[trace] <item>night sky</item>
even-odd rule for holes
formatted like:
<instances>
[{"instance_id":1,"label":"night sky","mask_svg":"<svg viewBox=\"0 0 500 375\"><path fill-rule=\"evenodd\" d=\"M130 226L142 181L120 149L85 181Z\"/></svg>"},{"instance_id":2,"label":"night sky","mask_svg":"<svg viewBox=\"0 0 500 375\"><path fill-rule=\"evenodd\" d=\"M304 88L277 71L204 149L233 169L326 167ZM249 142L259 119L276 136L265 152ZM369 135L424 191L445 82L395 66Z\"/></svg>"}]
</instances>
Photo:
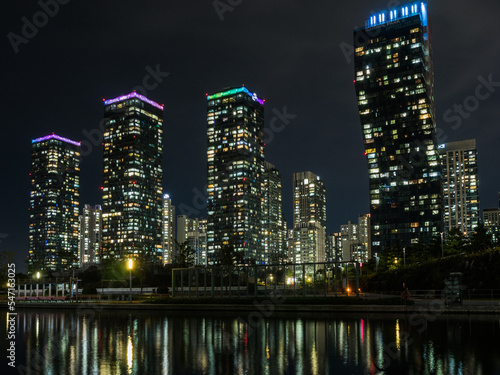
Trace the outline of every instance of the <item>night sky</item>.
<instances>
[{"instance_id":1,"label":"night sky","mask_svg":"<svg viewBox=\"0 0 500 375\"><path fill-rule=\"evenodd\" d=\"M283 177L285 215L290 228L292 221L292 172L311 170L323 179L327 189L328 232L339 231L340 225L369 212L368 176L353 81L354 69L348 45L352 45L353 28L362 26L373 11L386 9L399 2L393 0L373 1L222 0L217 3L227 11L216 11L213 1L59 0L64 3L44 20L38 1L15 1L3 6L1 18L3 91L1 121L0 173L1 181L0 250L15 251L17 271L24 271L28 245L29 174L32 139L52 133L80 141L89 139L86 134L97 132L103 116L103 98L113 98L142 85L150 71L159 71L158 80L148 79L147 97L165 105L164 128L164 192L170 194L176 206L191 207L193 216L207 215L199 204L206 179L206 94L243 84L266 100L266 124L285 107L290 120L284 129L267 138L266 160L276 165ZM478 142L481 207L497 207L500 182L498 171L500 74L500 2L491 0L467 1L429 0L429 20L433 42L437 122L441 142L476 138ZM82 160L80 204L101 204L102 166L102 148L89 145ZM481 75L487 82L489 75L498 87L491 87L489 99L473 101ZM9 38L23 38L24 17L32 22L34 15L39 25L38 32L27 30L17 54ZM477 108L459 121L452 109L465 101Z\"/></svg>"}]
</instances>

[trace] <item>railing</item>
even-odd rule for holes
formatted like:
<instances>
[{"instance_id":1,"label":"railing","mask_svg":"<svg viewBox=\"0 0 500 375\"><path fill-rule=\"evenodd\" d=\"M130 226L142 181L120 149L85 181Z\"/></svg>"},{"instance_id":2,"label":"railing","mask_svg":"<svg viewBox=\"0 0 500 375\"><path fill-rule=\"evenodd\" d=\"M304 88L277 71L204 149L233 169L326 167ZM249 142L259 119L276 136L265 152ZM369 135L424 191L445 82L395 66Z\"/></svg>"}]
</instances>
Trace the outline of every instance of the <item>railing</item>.
<instances>
[{"instance_id":1,"label":"railing","mask_svg":"<svg viewBox=\"0 0 500 375\"><path fill-rule=\"evenodd\" d=\"M463 300L471 300L500 301L500 289L468 289L464 287L461 292ZM444 298L445 293L444 289L424 290L410 290L410 298L419 300L434 299L440 299ZM379 292L372 293L370 294L385 296L400 296L403 291L383 291Z\"/></svg>"},{"instance_id":2,"label":"railing","mask_svg":"<svg viewBox=\"0 0 500 375\"><path fill-rule=\"evenodd\" d=\"M353 262L344 263L313 263L274 265L240 265L232 267L217 266L213 267L200 267L172 270L172 296L191 297L251 297L277 295L284 295L297 297L318 296L359 295L359 266Z\"/></svg>"}]
</instances>

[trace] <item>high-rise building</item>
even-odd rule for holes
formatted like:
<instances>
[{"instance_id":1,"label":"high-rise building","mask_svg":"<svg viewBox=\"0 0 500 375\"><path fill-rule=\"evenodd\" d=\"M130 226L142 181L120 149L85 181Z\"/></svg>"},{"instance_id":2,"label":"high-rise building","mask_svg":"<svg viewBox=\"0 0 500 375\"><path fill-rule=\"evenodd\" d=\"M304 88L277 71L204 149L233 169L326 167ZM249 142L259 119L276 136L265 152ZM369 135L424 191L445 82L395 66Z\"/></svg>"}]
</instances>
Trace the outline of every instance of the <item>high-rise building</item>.
<instances>
[{"instance_id":1,"label":"high-rise building","mask_svg":"<svg viewBox=\"0 0 500 375\"><path fill-rule=\"evenodd\" d=\"M445 232L458 227L464 235L471 235L479 223L480 215L478 186L479 188L476 140L472 139L469 140L446 143L439 146L443 176L444 225Z\"/></svg>"},{"instance_id":2,"label":"high-rise building","mask_svg":"<svg viewBox=\"0 0 500 375\"><path fill-rule=\"evenodd\" d=\"M262 211L263 219L263 260L267 265L270 261L282 263L285 259L286 245L286 224L282 210L282 179L280 173L272 163L265 162L264 180L263 205Z\"/></svg>"},{"instance_id":3,"label":"high-rise building","mask_svg":"<svg viewBox=\"0 0 500 375\"><path fill-rule=\"evenodd\" d=\"M64 271L78 266L79 201L80 173L80 143L52 134L32 140L32 150L31 183L29 217L29 253L28 258L29 272L48 271Z\"/></svg>"},{"instance_id":4,"label":"high-rise building","mask_svg":"<svg viewBox=\"0 0 500 375\"><path fill-rule=\"evenodd\" d=\"M200 218L190 218L186 215L177 215L177 241L180 245L187 241L187 246L194 251L194 265L207 265L207 218L198 219Z\"/></svg>"},{"instance_id":5,"label":"high-rise building","mask_svg":"<svg viewBox=\"0 0 500 375\"><path fill-rule=\"evenodd\" d=\"M293 229L287 229L286 248L286 256L284 264L285 263L295 263L294 251L295 247L294 233Z\"/></svg>"},{"instance_id":6,"label":"high-rise building","mask_svg":"<svg viewBox=\"0 0 500 375\"><path fill-rule=\"evenodd\" d=\"M189 233L197 231L198 227L198 218L190 218L186 215L177 215L177 242L181 244L187 241L189 237Z\"/></svg>"},{"instance_id":7,"label":"high-rise building","mask_svg":"<svg viewBox=\"0 0 500 375\"><path fill-rule=\"evenodd\" d=\"M342 234L341 232L337 232L335 233L331 233L329 236L330 248L331 246L330 255L328 261L336 262L340 262L343 260L342 245Z\"/></svg>"},{"instance_id":8,"label":"high-rise building","mask_svg":"<svg viewBox=\"0 0 500 375\"><path fill-rule=\"evenodd\" d=\"M494 244L498 244L500 240L500 208L487 208L483 210L483 223L488 232L492 235L492 241Z\"/></svg>"},{"instance_id":9,"label":"high-rise building","mask_svg":"<svg viewBox=\"0 0 500 375\"><path fill-rule=\"evenodd\" d=\"M341 236L342 246L341 244L342 252L342 261L352 261L357 258L359 243L359 231L358 224L348 221L348 223L341 226Z\"/></svg>"},{"instance_id":10,"label":"high-rise building","mask_svg":"<svg viewBox=\"0 0 500 375\"><path fill-rule=\"evenodd\" d=\"M262 200L264 165L264 145L262 135L264 120L264 101L245 87L239 87L224 90L207 96L207 155L208 197L207 248L208 264L216 263L222 247L231 246L236 252L240 252L247 262L265 262L262 243Z\"/></svg>"},{"instance_id":11,"label":"high-rise building","mask_svg":"<svg viewBox=\"0 0 500 375\"><path fill-rule=\"evenodd\" d=\"M441 172L436 135L433 71L431 55L431 41L428 27L426 3L419 1L394 10L386 11L371 16L364 28L354 30L355 66L355 85L361 122L364 136L365 153L369 171L370 207L372 235L372 251L379 253L390 247L403 248L419 241L428 242L442 231L442 205Z\"/></svg>"},{"instance_id":12,"label":"high-rise building","mask_svg":"<svg viewBox=\"0 0 500 375\"><path fill-rule=\"evenodd\" d=\"M293 193L294 211L293 215L294 225L294 258L296 263L325 262L326 258L325 250L326 246L326 191L323 182L320 177L311 172L307 172L293 173Z\"/></svg>"},{"instance_id":13,"label":"high-rise building","mask_svg":"<svg viewBox=\"0 0 500 375\"><path fill-rule=\"evenodd\" d=\"M104 147L102 256L103 260L133 258L149 262L162 262L163 222L162 208L163 204L162 186L163 132L163 106L135 92L126 95L104 101Z\"/></svg>"},{"instance_id":14,"label":"high-rise building","mask_svg":"<svg viewBox=\"0 0 500 375\"><path fill-rule=\"evenodd\" d=\"M367 262L371 257L371 244L370 237L371 239L370 222L370 214L365 215L360 215L358 219L358 224L350 221L346 224L341 226L341 230L340 234L341 238L341 243L340 247L342 251L341 261L350 261Z\"/></svg>"},{"instance_id":15,"label":"high-rise building","mask_svg":"<svg viewBox=\"0 0 500 375\"><path fill-rule=\"evenodd\" d=\"M170 264L174 262L175 256L175 222L176 224L175 206L173 206L169 195L165 194L163 197L163 264Z\"/></svg>"},{"instance_id":16,"label":"high-rise building","mask_svg":"<svg viewBox=\"0 0 500 375\"><path fill-rule=\"evenodd\" d=\"M207 218L196 219L197 226L194 231L188 232L188 244L193 250L194 248L195 257L194 261L195 265L203 266L207 266L207 246L206 248L207 240L207 235L206 231L207 225Z\"/></svg>"},{"instance_id":17,"label":"high-rise building","mask_svg":"<svg viewBox=\"0 0 500 375\"><path fill-rule=\"evenodd\" d=\"M80 266L83 267L100 263L102 224L102 208L100 205L92 206L86 204L83 209L82 215L80 215L79 247L79 256Z\"/></svg>"},{"instance_id":18,"label":"high-rise building","mask_svg":"<svg viewBox=\"0 0 500 375\"><path fill-rule=\"evenodd\" d=\"M358 237L360 245L359 257L358 259L363 262L367 262L372 257L372 253L371 249L372 245L371 236L371 218L370 214L364 214L359 216L358 221Z\"/></svg>"}]
</instances>

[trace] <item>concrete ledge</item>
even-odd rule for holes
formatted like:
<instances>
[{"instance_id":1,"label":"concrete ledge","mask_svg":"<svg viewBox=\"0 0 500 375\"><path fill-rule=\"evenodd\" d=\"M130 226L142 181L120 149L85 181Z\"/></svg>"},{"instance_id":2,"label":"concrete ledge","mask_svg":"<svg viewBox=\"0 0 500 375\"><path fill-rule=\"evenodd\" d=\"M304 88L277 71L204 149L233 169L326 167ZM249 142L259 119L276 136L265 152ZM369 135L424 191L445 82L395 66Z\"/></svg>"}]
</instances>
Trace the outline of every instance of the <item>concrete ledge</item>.
<instances>
[{"instance_id":1,"label":"concrete ledge","mask_svg":"<svg viewBox=\"0 0 500 375\"><path fill-rule=\"evenodd\" d=\"M83 311L91 309L96 305L98 310L118 310L123 311L128 310L163 311L168 312L172 311L211 312L250 312L258 310L258 306L265 308L273 305L272 312L305 313L332 313L336 312L367 313L393 314L398 313L415 313L448 314L500 314L500 305L468 306L452 306L436 305L432 306L422 305L407 306L397 305L288 305L275 305L270 303L261 303L240 305L232 304L158 304L136 303L121 302L111 303L94 303L90 302L74 303L47 303L43 302L31 303L24 303L20 302L16 303L16 310L29 309L48 309L65 310L78 309Z\"/></svg>"}]
</instances>

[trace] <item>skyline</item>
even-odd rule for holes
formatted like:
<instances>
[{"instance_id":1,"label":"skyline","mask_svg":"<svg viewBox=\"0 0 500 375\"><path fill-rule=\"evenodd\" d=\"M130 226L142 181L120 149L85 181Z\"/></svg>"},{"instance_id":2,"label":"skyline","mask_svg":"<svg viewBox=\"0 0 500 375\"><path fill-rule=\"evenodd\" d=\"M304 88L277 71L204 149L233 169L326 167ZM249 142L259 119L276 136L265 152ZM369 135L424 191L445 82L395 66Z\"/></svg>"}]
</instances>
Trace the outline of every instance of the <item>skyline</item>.
<instances>
[{"instance_id":1,"label":"skyline","mask_svg":"<svg viewBox=\"0 0 500 375\"><path fill-rule=\"evenodd\" d=\"M148 97L165 105L165 132L164 193L169 193L176 208L182 203L200 212L198 218L206 214L193 205L206 183L206 112L205 93L244 83L267 101L265 107L266 128L286 108L289 122L281 132L274 132L266 148L266 159L275 165L283 176L284 212L290 229L292 221L292 172L310 171L321 176L327 190L328 233L339 231L340 225L369 212L367 170L353 84L354 64L347 62L343 43L352 45L352 30L369 18L369 9L386 9L387 3L362 1L362 5L313 4L302 7L296 2L241 4L221 21L211 4L204 4L195 9L186 9L187 3L160 4L146 15L155 18L155 9L173 9L184 16L178 18L194 22L178 28L166 26L168 36L189 29L186 41L198 43L199 50L181 44L174 37L167 38L172 51L183 52L183 58L153 51L153 43L133 40L139 52L125 64L117 64L127 55L106 58L105 47L116 52L122 47L107 46L113 35L102 38L106 31L134 36L133 30L118 26L127 20L115 20L105 25L97 20L87 39L83 38L85 26L75 23L70 30L83 33L77 50L58 33L74 22L79 13L88 14L88 8L76 3L61 6L58 14L27 44L21 44L16 55L7 39L6 63L13 71L6 81L12 95L5 98L6 107L10 109L4 119L6 132L2 140L2 160L17 160L2 167L2 174L11 185L3 184L4 210L0 224L0 250L14 250L19 269L27 253L30 140L53 132L75 140L88 140L102 120L102 97L113 97L139 86L157 87L146 91ZM482 9L478 6L445 13L446 4L429 3L429 21L433 38L438 128L443 130L442 143L472 138L478 139L480 192L481 208L496 207L500 179L495 173L495 145L500 131L494 127L496 88L486 100L478 100L478 109L462 118L453 111L455 103L464 104L469 96L476 97L477 88L492 76L492 82L500 81L498 64L499 50L487 40L473 38L472 27L465 22L468 18L482 18L484 30L494 30L498 25L470 12L493 13L498 4ZM93 149L82 160L81 204L99 205L102 177L102 149L91 144ZM223 36L227 34L230 39L259 40L260 52L253 54L254 59L234 59L241 51L235 40L209 47L217 50L205 58L207 35ZM23 15L29 18L40 9L37 4L17 6L4 26L4 34L20 32ZM124 16L128 21L136 5L121 1ZM325 13L332 14L336 8L336 13L349 15L335 23L329 23ZM262 17L280 22L263 25L263 30L250 27ZM63 47L69 48L68 55L54 60L50 57ZM319 21L314 25L298 22L313 15ZM104 12L111 12L112 3L100 6ZM33 61L40 70L25 68ZM454 35L456 44L448 46L450 35ZM71 76L76 71L86 72L80 77ZM198 56L199 60L187 58L189 54ZM17 132L20 126L24 128L21 137ZM459 38L462 31L469 40ZM461 60L457 67L451 66L456 60ZM231 64L221 64L227 58ZM193 171L188 177L185 170ZM340 176L347 176L339 183Z\"/></svg>"}]
</instances>

